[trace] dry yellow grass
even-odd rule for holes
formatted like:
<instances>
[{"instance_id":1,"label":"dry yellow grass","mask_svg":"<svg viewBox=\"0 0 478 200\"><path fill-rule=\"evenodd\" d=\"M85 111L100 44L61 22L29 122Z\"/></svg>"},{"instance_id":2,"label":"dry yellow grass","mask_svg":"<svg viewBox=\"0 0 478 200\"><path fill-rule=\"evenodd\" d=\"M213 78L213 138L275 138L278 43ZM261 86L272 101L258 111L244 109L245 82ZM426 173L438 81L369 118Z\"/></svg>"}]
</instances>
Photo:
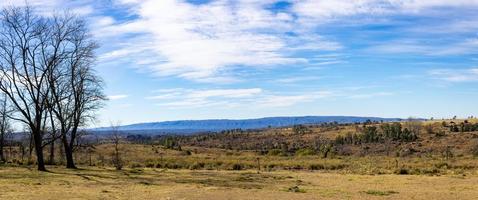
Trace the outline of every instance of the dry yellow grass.
<instances>
[{"instance_id":1,"label":"dry yellow grass","mask_svg":"<svg viewBox=\"0 0 478 200\"><path fill-rule=\"evenodd\" d=\"M328 173L282 171L257 173L253 171L216 171L170 170L148 169L126 169L122 171L115 171L111 169L89 168L78 170L69 170L61 168L50 168L51 172L41 172L24 168L0 168L0 199L205 199L209 200L220 199L379 199L476 199L478 195L478 176L419 176L381 175L377 176ZM298 185L296 192L291 192L287 189Z\"/></svg>"}]
</instances>

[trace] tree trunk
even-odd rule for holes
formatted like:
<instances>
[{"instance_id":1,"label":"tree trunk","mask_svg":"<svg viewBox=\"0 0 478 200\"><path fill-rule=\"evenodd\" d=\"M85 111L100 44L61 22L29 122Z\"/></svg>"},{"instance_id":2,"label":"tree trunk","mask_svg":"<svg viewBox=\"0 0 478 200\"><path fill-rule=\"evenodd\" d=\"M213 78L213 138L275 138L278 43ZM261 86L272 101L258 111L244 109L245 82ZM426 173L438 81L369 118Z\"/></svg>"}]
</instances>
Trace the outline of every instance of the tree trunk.
<instances>
[{"instance_id":1,"label":"tree trunk","mask_svg":"<svg viewBox=\"0 0 478 200\"><path fill-rule=\"evenodd\" d=\"M32 132L35 145L34 144L37 158L37 162L38 170L41 171L47 171L45 167L44 159L43 154L42 142L41 133L37 132L38 133L33 133Z\"/></svg>"},{"instance_id":2,"label":"tree trunk","mask_svg":"<svg viewBox=\"0 0 478 200\"><path fill-rule=\"evenodd\" d=\"M74 163L73 154L72 146L70 146L68 142L65 133L62 137L62 141L64 146L65 155L66 159L66 168L72 169L76 169L76 167Z\"/></svg>"},{"instance_id":3,"label":"tree trunk","mask_svg":"<svg viewBox=\"0 0 478 200\"><path fill-rule=\"evenodd\" d=\"M4 134L2 133L0 133L0 162L5 162L6 160L4 156Z\"/></svg>"},{"instance_id":4,"label":"tree trunk","mask_svg":"<svg viewBox=\"0 0 478 200\"><path fill-rule=\"evenodd\" d=\"M54 161L55 155L55 141L53 141L50 146L50 151L49 160L49 164L51 165L55 164L55 159Z\"/></svg>"},{"instance_id":5,"label":"tree trunk","mask_svg":"<svg viewBox=\"0 0 478 200\"><path fill-rule=\"evenodd\" d=\"M32 134L30 134L29 143L29 153L28 162L31 163L32 161L32 155L34 144L33 138Z\"/></svg>"},{"instance_id":6,"label":"tree trunk","mask_svg":"<svg viewBox=\"0 0 478 200\"><path fill-rule=\"evenodd\" d=\"M21 162L24 163L25 149L24 145L22 144L20 144L21 158Z\"/></svg>"},{"instance_id":7,"label":"tree trunk","mask_svg":"<svg viewBox=\"0 0 478 200\"><path fill-rule=\"evenodd\" d=\"M55 164L55 159L54 161L55 153L55 143L57 138L56 137L56 132L55 125L53 117L53 114L50 109L50 120L52 128L52 136L51 136L53 140L51 143L50 149L49 162L50 165Z\"/></svg>"}]
</instances>

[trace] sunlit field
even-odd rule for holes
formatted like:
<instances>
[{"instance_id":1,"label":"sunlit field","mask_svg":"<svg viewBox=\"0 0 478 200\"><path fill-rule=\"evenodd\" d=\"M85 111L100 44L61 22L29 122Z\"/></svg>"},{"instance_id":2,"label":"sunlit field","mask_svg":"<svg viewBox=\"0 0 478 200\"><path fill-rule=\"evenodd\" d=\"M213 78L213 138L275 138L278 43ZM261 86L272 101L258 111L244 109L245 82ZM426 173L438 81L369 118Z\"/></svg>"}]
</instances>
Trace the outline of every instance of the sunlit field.
<instances>
[{"instance_id":1,"label":"sunlit field","mask_svg":"<svg viewBox=\"0 0 478 200\"><path fill-rule=\"evenodd\" d=\"M291 171L257 172L252 170L240 171L192 170L151 169L145 168L126 169L119 171L109 168L86 167L76 170L67 170L60 167L51 167L49 172L39 172L32 169L21 167L0 167L0 199L172 199L307 199L470 199L475 199L478 194L478 177L474 175L451 175L437 176L415 175L360 175L323 172Z\"/></svg>"}]
</instances>

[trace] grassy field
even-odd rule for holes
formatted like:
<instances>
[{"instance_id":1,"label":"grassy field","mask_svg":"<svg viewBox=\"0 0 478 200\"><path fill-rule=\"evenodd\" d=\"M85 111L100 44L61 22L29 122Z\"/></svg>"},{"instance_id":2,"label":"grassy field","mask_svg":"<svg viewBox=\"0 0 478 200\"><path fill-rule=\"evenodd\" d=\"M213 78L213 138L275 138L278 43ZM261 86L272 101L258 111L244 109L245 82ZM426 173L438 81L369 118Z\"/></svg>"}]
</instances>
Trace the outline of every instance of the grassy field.
<instances>
[{"instance_id":1,"label":"grassy field","mask_svg":"<svg viewBox=\"0 0 478 200\"><path fill-rule=\"evenodd\" d=\"M20 167L0 167L0 199L172 199L307 199L475 199L478 195L478 176L470 175L423 176L411 175L365 175L296 171L279 171L258 173L254 171L179 170L151 169L127 169L120 171L107 168L85 168L78 170L67 170L60 167L50 167L50 172L39 172L32 169Z\"/></svg>"},{"instance_id":2,"label":"grassy field","mask_svg":"<svg viewBox=\"0 0 478 200\"><path fill-rule=\"evenodd\" d=\"M34 157L29 157L16 146L7 148L6 154L9 161L0 165L0 199L208 199L381 199L476 199L478 195L478 131L460 132L453 131L437 122L433 122L433 130L423 126L415 141L381 141L346 144L334 144L335 137L354 131L360 133L364 129L355 125L324 127L310 127L302 133L297 133L290 128L267 129L256 132L244 132L213 135L204 135L174 138L179 146L168 147L159 140L137 142L130 140L122 140L118 149L123 170L114 170L114 145L108 140L99 141L75 152L74 158L80 169L70 170L64 168L64 159L60 151L56 153L57 157L53 165L46 166L49 172L40 172L35 169ZM326 157L323 152L324 147L332 147ZM271 144L281 144L287 148L271 147Z\"/></svg>"}]
</instances>

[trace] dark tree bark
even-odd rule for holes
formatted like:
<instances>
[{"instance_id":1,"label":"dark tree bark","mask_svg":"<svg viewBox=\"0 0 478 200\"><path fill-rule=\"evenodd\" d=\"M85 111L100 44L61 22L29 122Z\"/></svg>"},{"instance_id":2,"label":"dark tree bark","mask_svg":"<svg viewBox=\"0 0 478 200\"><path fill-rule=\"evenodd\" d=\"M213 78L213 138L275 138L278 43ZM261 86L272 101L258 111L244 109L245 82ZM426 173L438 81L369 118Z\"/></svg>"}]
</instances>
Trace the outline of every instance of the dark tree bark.
<instances>
[{"instance_id":1,"label":"dark tree bark","mask_svg":"<svg viewBox=\"0 0 478 200\"><path fill-rule=\"evenodd\" d=\"M50 144L50 148L48 164L52 165L55 164L55 141L54 141Z\"/></svg>"},{"instance_id":2,"label":"dark tree bark","mask_svg":"<svg viewBox=\"0 0 478 200\"><path fill-rule=\"evenodd\" d=\"M7 102L6 95L2 95L2 97L0 97L0 162L6 162L5 153L4 155L5 139L6 135L10 130L10 123L8 117L9 112L7 108Z\"/></svg>"},{"instance_id":3,"label":"dark tree bark","mask_svg":"<svg viewBox=\"0 0 478 200\"><path fill-rule=\"evenodd\" d=\"M0 135L0 162L6 162L6 160L4 154L4 147L5 143L4 140L4 135L2 132Z\"/></svg>"}]
</instances>

